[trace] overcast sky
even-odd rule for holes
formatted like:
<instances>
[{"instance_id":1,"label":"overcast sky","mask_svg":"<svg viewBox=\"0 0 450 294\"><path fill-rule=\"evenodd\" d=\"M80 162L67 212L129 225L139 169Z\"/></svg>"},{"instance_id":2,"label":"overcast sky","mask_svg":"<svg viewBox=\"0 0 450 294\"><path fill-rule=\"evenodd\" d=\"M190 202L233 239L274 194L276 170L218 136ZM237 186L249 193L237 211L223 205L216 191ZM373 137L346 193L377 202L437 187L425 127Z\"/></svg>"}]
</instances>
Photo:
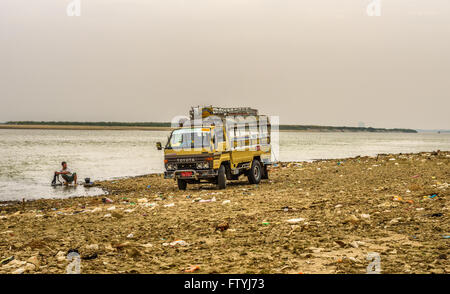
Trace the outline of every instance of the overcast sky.
<instances>
[{"instance_id":1,"label":"overcast sky","mask_svg":"<svg viewBox=\"0 0 450 294\"><path fill-rule=\"evenodd\" d=\"M170 121L173 116L187 113L191 105L210 104L221 106L251 106L259 109L261 113L280 116L281 123L356 126L360 121L374 127L450 128L450 0L382 0L381 16L368 16L366 8L373 0L87 0L81 0L81 16L67 16L66 7L73 0L0 0L0 121L17 120L116 121Z\"/></svg>"}]
</instances>

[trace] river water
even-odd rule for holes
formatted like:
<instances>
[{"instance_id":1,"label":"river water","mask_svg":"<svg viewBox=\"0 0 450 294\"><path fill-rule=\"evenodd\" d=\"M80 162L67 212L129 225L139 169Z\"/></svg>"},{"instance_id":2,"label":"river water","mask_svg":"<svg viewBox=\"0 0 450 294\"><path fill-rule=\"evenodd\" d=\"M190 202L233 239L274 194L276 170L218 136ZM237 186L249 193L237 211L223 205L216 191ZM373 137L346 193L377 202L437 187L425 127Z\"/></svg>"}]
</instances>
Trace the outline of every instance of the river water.
<instances>
[{"instance_id":1,"label":"river water","mask_svg":"<svg viewBox=\"0 0 450 294\"><path fill-rule=\"evenodd\" d=\"M163 154L154 147L157 141L165 142L169 132L158 131L60 130L34 130L0 129L0 201L10 200L48 198L62 198L74 196L97 195L103 192L97 188L71 187L50 187L54 170L60 170L60 161L67 161L70 169L77 172L80 183L86 176L94 180L102 180L160 172L163 170ZM361 155L375 155L379 153L402 153L439 150L450 150L450 134L424 133L413 134L401 133L324 133L280 132L279 153L275 159L282 161L305 161L317 159L343 158Z\"/></svg>"}]
</instances>

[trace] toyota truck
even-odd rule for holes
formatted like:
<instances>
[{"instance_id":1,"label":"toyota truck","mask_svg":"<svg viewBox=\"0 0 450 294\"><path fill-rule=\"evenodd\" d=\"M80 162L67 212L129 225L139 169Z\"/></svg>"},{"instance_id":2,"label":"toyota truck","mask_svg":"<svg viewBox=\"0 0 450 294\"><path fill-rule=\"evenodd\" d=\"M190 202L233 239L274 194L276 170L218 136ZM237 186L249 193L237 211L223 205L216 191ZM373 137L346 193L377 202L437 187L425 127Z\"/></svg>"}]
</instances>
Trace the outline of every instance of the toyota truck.
<instances>
[{"instance_id":1,"label":"toyota truck","mask_svg":"<svg viewBox=\"0 0 450 294\"><path fill-rule=\"evenodd\" d=\"M186 120L180 126L173 129L164 148L159 141L157 145L158 149L164 149L164 163L165 171L163 176L167 179L175 179L180 190L185 190L188 184L197 184L205 182L216 184L219 189L225 189L228 181L237 180L242 176L246 176L251 184L258 184L263 179L268 179L268 166L272 164L271 159L270 133L271 129L268 116L258 115L257 110L249 108L222 108L209 106L192 108L190 112L190 120Z\"/></svg>"}]
</instances>

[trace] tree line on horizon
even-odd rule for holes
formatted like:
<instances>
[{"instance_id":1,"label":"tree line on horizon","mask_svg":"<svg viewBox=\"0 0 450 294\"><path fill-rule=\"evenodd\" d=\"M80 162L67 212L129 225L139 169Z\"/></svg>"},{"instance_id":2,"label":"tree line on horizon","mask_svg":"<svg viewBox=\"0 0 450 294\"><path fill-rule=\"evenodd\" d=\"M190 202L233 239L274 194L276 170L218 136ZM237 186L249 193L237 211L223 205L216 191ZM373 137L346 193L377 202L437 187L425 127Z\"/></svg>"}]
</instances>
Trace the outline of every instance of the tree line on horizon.
<instances>
[{"instance_id":1,"label":"tree line on horizon","mask_svg":"<svg viewBox=\"0 0 450 294\"><path fill-rule=\"evenodd\" d=\"M58 121L9 121L4 124L11 125L48 125L71 126L93 126L116 127L171 127L171 122L80 122ZM368 132L393 132L416 133L418 132L414 129L394 128L390 129L386 128L359 127L337 126L301 125L279 125L279 130L306 131L326 131L357 132L363 131Z\"/></svg>"}]
</instances>

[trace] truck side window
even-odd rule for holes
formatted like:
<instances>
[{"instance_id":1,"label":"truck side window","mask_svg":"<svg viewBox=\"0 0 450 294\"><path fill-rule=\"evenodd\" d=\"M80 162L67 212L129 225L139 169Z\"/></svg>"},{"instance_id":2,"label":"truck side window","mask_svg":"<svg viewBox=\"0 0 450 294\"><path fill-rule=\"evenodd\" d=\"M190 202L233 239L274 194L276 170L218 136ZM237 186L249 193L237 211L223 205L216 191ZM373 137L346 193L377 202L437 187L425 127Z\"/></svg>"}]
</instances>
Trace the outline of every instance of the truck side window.
<instances>
[{"instance_id":1,"label":"truck side window","mask_svg":"<svg viewBox=\"0 0 450 294\"><path fill-rule=\"evenodd\" d=\"M219 128L217 129L216 130L216 135L215 135L217 143L224 142L225 140L224 135L223 128Z\"/></svg>"}]
</instances>

